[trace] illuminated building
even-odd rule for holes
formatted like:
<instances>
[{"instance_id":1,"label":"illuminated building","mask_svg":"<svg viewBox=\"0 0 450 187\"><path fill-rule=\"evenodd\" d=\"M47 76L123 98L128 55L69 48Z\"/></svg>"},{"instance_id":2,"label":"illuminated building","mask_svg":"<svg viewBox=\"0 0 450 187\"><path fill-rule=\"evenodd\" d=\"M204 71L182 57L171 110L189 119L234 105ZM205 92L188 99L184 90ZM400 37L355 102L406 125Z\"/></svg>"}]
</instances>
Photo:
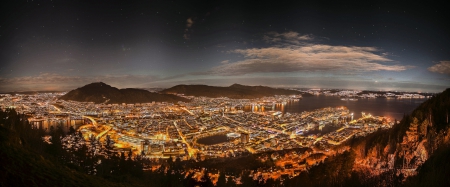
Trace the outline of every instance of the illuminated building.
<instances>
[{"instance_id":1,"label":"illuminated building","mask_svg":"<svg viewBox=\"0 0 450 187\"><path fill-rule=\"evenodd\" d=\"M241 136L241 142L244 143L244 144L249 142L250 136L248 133L242 133Z\"/></svg>"}]
</instances>

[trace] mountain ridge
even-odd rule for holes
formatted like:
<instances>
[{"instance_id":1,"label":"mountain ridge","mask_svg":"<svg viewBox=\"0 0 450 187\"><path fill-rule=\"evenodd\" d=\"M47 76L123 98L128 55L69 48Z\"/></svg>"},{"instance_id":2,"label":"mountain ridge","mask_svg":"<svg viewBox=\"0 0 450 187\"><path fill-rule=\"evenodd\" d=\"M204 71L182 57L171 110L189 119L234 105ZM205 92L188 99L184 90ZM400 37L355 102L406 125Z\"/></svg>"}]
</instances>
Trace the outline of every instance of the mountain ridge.
<instances>
[{"instance_id":1,"label":"mountain ridge","mask_svg":"<svg viewBox=\"0 0 450 187\"><path fill-rule=\"evenodd\" d=\"M60 97L60 99L65 100L69 100L83 102L106 103L137 103L160 102L170 102L175 103L179 101L188 102L189 100L185 98L170 94L153 93L146 90L131 88L118 89L102 82L95 82L73 90Z\"/></svg>"},{"instance_id":2,"label":"mountain ridge","mask_svg":"<svg viewBox=\"0 0 450 187\"><path fill-rule=\"evenodd\" d=\"M264 97L268 96L281 95L299 95L304 93L297 91L278 88L273 88L265 86L248 86L235 83L227 87L212 86L206 85L177 85L173 87L160 91L160 93L173 94L183 94L189 96L201 96L214 98L221 97L227 97L233 99L252 99Z\"/></svg>"}]
</instances>

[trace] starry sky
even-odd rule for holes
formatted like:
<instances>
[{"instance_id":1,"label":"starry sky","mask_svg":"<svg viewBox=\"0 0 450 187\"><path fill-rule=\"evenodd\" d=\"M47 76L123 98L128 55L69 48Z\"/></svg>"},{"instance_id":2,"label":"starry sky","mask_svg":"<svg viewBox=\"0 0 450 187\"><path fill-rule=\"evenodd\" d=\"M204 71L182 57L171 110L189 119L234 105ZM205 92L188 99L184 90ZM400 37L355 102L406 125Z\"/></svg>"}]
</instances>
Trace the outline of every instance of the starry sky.
<instances>
[{"instance_id":1,"label":"starry sky","mask_svg":"<svg viewBox=\"0 0 450 187\"><path fill-rule=\"evenodd\" d=\"M315 1L306 3L302 2L277 1L252 3L239 1L63 1L14 0L1 5L0 40L0 92L50 90L67 91L94 82L101 81L119 88L135 88L168 87L180 84L200 84L227 86L234 83L280 87L313 88L332 88L370 90L388 90L430 92L441 92L450 85L450 25L446 19L449 15L449 7L443 2L380 1L336 2Z\"/></svg>"}]
</instances>

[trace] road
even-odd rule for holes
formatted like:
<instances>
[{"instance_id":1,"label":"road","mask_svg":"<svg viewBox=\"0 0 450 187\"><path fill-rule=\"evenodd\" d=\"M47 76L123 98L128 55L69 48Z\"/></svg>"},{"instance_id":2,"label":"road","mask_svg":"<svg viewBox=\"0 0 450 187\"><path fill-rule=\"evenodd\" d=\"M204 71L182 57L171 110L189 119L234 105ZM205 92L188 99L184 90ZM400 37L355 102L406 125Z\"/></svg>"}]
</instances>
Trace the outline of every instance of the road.
<instances>
[{"instance_id":1,"label":"road","mask_svg":"<svg viewBox=\"0 0 450 187\"><path fill-rule=\"evenodd\" d=\"M192 156L195 152L195 150L190 147L190 145L185 139L182 133L178 127L176 121L172 122L174 123L174 125L176 128L179 134L182 139L183 143L185 143L187 147L189 155L190 156Z\"/></svg>"},{"instance_id":2,"label":"road","mask_svg":"<svg viewBox=\"0 0 450 187\"><path fill-rule=\"evenodd\" d=\"M98 140L105 134L113 128L109 126L106 127L109 128L104 131L100 133L96 136L97 141Z\"/></svg>"},{"instance_id":3,"label":"road","mask_svg":"<svg viewBox=\"0 0 450 187\"><path fill-rule=\"evenodd\" d=\"M88 118L90 121L91 119L91 121L95 128L96 126L97 128L97 123L93 117L87 116L81 116L84 118Z\"/></svg>"},{"instance_id":4,"label":"road","mask_svg":"<svg viewBox=\"0 0 450 187\"><path fill-rule=\"evenodd\" d=\"M182 109L189 113L189 114L194 116L195 114L190 111L184 107L179 107Z\"/></svg>"}]
</instances>

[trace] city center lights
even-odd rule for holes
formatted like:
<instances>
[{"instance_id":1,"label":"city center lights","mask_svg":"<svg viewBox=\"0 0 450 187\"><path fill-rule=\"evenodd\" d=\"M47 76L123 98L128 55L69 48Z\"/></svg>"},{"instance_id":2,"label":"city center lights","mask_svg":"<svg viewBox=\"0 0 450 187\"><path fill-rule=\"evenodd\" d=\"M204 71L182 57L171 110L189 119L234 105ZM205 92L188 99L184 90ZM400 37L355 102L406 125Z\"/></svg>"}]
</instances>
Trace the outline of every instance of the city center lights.
<instances>
[{"instance_id":1,"label":"city center lights","mask_svg":"<svg viewBox=\"0 0 450 187\"><path fill-rule=\"evenodd\" d=\"M219 158L236 157L237 155L261 153L299 148L313 148L314 152L334 154L333 147L341 144L352 137L364 136L379 129L388 129L394 124L390 119L383 117L376 117L363 112L361 118L354 120L354 113L349 111L344 105L334 108L330 107L297 113L289 113L283 112L285 104L298 102L302 99L301 95L266 97L258 99L240 99L218 98L192 97L189 103L180 102L175 104L154 102L150 103L124 104L99 104L59 100L55 100L60 94L40 94L32 96L21 97L6 95L1 105L5 107L13 103L17 111L32 115L28 118L35 123L36 128L41 128L48 130L52 125L65 124L61 127L67 130L70 126L80 132L89 146L104 147L109 140L114 150L110 153L104 153L101 148L94 153L99 155L118 154L124 151L131 151L133 155L140 155L145 158L160 158L167 159L180 158L184 160L200 160ZM293 164L285 174L294 175L290 170L306 170L304 165ZM45 102L41 107L48 107L48 111L33 107L34 100L41 100ZM199 143L200 140L207 138L212 140L223 136L227 138L213 143ZM283 165L291 161L285 160L276 163ZM77 145L66 145L70 147ZM51 123L46 121L56 121Z\"/></svg>"}]
</instances>

